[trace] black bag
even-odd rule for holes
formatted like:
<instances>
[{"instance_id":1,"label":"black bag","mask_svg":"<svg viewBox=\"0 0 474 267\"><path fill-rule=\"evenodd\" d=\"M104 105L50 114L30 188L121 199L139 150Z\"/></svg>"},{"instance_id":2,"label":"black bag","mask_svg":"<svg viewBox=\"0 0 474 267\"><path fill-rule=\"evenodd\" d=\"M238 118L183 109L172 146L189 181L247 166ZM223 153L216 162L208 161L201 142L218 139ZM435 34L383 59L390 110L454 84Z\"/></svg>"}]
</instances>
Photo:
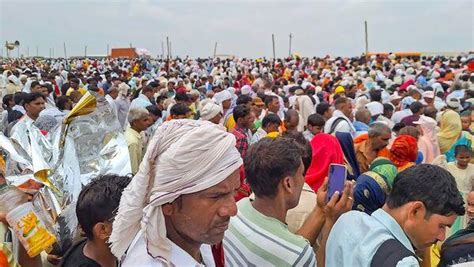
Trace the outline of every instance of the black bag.
<instances>
[{"instance_id":1,"label":"black bag","mask_svg":"<svg viewBox=\"0 0 474 267\"><path fill-rule=\"evenodd\" d=\"M401 242L396 239L388 239L382 243L382 244L377 250L371 262L371 267L395 267L399 261L406 257L412 256L418 259L418 257L411 251L404 246Z\"/></svg>"}]
</instances>

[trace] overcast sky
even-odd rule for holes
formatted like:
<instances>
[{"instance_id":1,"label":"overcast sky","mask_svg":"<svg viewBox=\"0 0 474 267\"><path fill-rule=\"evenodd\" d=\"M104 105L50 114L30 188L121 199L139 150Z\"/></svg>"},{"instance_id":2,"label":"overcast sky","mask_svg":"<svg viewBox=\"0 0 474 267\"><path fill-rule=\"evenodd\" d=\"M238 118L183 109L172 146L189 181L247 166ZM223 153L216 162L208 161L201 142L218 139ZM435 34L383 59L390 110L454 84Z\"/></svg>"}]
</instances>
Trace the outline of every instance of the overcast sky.
<instances>
[{"instance_id":1,"label":"overcast sky","mask_svg":"<svg viewBox=\"0 0 474 267\"><path fill-rule=\"evenodd\" d=\"M278 57L288 55L288 34L293 33L293 51L305 56L320 56L328 54L346 56L359 55L365 50L364 35L364 20L368 20L369 50L375 52L405 51L438 52L465 51L474 50L474 0L413 0L409 1L393 0L302 1L296 0L275 1L263 0L245 1L231 0L198 1L186 0L111 0L0 0L0 42L20 40L20 52L26 55L28 46L30 55L36 55L36 45L40 55L49 56L49 48L54 48L54 56L64 56L63 42L66 42L68 56L83 55L86 44L88 54L106 54L107 44L111 47L128 47L131 42L134 47L146 48L154 55L161 54L161 45L168 35L171 41L173 55L200 57L212 56L214 43L218 42L217 53L253 57L272 55L271 34L275 33L276 53Z\"/></svg>"}]
</instances>

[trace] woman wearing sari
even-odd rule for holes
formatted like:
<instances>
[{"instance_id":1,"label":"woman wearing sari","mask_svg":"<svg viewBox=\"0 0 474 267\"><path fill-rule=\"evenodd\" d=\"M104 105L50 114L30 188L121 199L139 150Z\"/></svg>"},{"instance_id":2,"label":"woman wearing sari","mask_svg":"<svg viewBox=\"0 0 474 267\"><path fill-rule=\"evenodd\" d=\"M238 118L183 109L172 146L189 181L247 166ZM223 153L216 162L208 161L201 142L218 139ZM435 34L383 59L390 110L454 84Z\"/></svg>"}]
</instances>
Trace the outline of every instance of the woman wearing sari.
<instances>
[{"instance_id":1,"label":"woman wearing sari","mask_svg":"<svg viewBox=\"0 0 474 267\"><path fill-rule=\"evenodd\" d=\"M417 159L418 154L417 139L410 135L399 135L394 141L390 149L390 154L389 159L394 163L398 170L400 172L412 166L414 166Z\"/></svg>"},{"instance_id":2,"label":"woman wearing sari","mask_svg":"<svg viewBox=\"0 0 474 267\"><path fill-rule=\"evenodd\" d=\"M392 188L393 182L397 174L397 167L387 158L380 157L375 159L369 167L369 171L362 174L357 178L357 183L354 189L354 198L353 209L361 211L371 215L376 210L382 207L385 203L386 197L390 192Z\"/></svg>"},{"instance_id":3,"label":"woman wearing sari","mask_svg":"<svg viewBox=\"0 0 474 267\"><path fill-rule=\"evenodd\" d=\"M474 149L473 144L474 146L473 137L467 132L462 130L462 126L461 119L460 115L456 112L452 110L448 110L443 112L440 119L440 130L437 135L440 148L440 152L446 156L447 162L453 162L456 160L455 155L455 147L459 145L465 145L471 148L471 150Z\"/></svg>"},{"instance_id":4,"label":"woman wearing sari","mask_svg":"<svg viewBox=\"0 0 474 267\"><path fill-rule=\"evenodd\" d=\"M312 148L312 159L311 164L305 176L305 180L308 185L316 192L318 191L328 173L330 163L344 164L344 155L341 146L338 141L334 136L325 133L321 133L314 136L310 143Z\"/></svg>"}]
</instances>

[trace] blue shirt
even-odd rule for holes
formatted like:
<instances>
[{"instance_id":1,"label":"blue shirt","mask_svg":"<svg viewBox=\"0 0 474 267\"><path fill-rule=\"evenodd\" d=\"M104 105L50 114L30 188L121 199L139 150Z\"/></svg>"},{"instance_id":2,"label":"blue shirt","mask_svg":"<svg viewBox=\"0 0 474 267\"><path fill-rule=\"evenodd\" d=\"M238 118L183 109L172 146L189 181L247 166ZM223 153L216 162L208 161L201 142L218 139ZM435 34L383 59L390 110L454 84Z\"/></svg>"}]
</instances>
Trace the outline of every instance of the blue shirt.
<instances>
[{"instance_id":1,"label":"blue shirt","mask_svg":"<svg viewBox=\"0 0 474 267\"><path fill-rule=\"evenodd\" d=\"M414 250L408 238L398 223L386 212L382 209L377 209L371 216L359 211L351 211L344 214L339 218L333 227L329 235L326 248L326 266L357 267L369 267L376 252L383 242L389 239L396 239L402 243L405 247L414 253ZM419 263L414 256L410 256L404 258L397 263L396 267L420 267Z\"/></svg>"}]
</instances>

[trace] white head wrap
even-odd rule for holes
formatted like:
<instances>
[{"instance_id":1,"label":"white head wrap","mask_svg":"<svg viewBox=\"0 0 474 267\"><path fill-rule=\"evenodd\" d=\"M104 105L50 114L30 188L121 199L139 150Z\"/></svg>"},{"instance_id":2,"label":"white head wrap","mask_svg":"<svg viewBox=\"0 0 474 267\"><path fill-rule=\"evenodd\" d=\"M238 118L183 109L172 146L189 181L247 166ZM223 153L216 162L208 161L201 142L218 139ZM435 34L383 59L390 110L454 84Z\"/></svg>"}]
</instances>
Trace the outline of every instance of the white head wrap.
<instances>
[{"instance_id":1,"label":"white head wrap","mask_svg":"<svg viewBox=\"0 0 474 267\"><path fill-rule=\"evenodd\" d=\"M202 109L201 114L201 119L204 120L209 120L213 118L221 112L222 112L222 107L212 102L208 102Z\"/></svg>"},{"instance_id":2,"label":"white head wrap","mask_svg":"<svg viewBox=\"0 0 474 267\"><path fill-rule=\"evenodd\" d=\"M123 193L117 215L113 224L113 230L110 239L112 252L119 260L131 243L138 232L143 231L148 253L155 258L161 258L169 262L171 254L171 242L166 236L165 218L160 207L164 204L172 202L179 196L201 191L211 187L223 181L241 166L243 162L239 153L235 147L235 138L219 126L206 121L185 120L173 120L165 123L158 128L147 150L138 172Z\"/></svg>"},{"instance_id":3,"label":"white head wrap","mask_svg":"<svg viewBox=\"0 0 474 267\"><path fill-rule=\"evenodd\" d=\"M223 101L227 100L232 99L232 95L228 90L224 90L220 92L219 92L214 95L214 100L215 100L217 104L221 104Z\"/></svg>"}]
</instances>

